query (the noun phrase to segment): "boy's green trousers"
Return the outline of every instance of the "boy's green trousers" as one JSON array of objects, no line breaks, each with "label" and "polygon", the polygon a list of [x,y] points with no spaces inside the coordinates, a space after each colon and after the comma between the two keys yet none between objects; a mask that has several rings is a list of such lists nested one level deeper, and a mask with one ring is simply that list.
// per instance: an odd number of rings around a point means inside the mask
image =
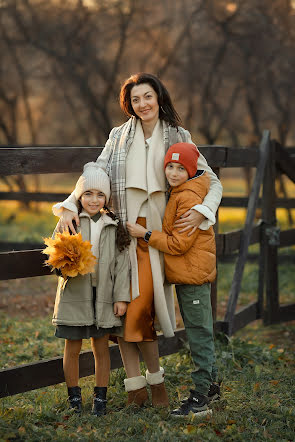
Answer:
[{"label": "boy's green trousers", "polygon": [[210,290],[210,284],[204,284],[199,286],[195,285],[182,284],[180,285],[175,285],[178,301],[186,332],[195,368],[191,375],[197,391],[202,394],[207,395],[211,383],[217,379],[217,371],[215,365],[215,354],[213,330],[213,323]]}]

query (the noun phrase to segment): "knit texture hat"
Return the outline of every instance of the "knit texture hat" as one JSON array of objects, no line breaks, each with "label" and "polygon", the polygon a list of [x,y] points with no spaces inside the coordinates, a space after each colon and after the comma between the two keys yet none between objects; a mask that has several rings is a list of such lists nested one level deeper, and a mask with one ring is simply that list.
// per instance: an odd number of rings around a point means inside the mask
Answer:
[{"label": "knit texture hat", "polygon": [[194,144],[182,142],[171,145],[167,152],[165,156],[164,163],[164,170],[169,162],[179,163],[183,165],[187,171],[190,178],[194,177],[197,171],[197,166],[198,158],[200,154],[197,148]]},{"label": "knit texture hat", "polygon": [[100,191],[104,193],[106,197],[106,202],[107,204],[110,198],[110,181],[108,176],[102,168],[95,162],[89,162],[84,165],[83,174],[79,178],[77,182],[75,187],[74,194],[77,200],[81,197],[82,194],[88,190],[94,189]]}]

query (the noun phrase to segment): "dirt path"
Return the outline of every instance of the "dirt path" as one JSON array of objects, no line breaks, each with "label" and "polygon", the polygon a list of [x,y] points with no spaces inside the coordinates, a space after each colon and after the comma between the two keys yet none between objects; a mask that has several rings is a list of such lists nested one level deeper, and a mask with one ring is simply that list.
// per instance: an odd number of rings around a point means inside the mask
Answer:
[{"label": "dirt path", "polygon": [[57,281],[55,276],[42,276],[23,279],[0,281],[0,312],[4,312],[10,316],[27,317],[43,317],[48,315],[53,309],[54,304]]}]

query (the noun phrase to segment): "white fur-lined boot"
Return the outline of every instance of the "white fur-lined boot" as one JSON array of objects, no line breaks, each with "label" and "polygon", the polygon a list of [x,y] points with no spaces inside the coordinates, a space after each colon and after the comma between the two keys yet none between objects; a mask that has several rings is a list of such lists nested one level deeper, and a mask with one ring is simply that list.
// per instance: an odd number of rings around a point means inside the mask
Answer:
[{"label": "white fur-lined boot", "polygon": [[161,366],[159,371],[154,373],[150,373],[147,369],[146,372],[146,378],[147,382],[150,386],[152,395],[152,405],[155,407],[168,407],[169,405],[169,401],[167,392],[165,387],[164,380],[164,370]]},{"label": "white fur-lined boot", "polygon": [[135,377],[129,378],[124,379],[125,389],[127,393],[128,391],[128,397],[127,406],[132,404],[136,405],[140,407],[144,405],[144,403],[148,400],[147,383],[146,379],[144,376],[140,375]]}]

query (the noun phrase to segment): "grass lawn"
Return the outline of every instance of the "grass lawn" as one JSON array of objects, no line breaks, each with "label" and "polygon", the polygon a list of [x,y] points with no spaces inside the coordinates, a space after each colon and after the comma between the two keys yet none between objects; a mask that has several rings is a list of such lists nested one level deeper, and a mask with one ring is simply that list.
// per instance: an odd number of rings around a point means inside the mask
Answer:
[{"label": "grass lawn", "polygon": [[[149,406],[139,410],[132,407],[125,408],[126,394],[123,389],[124,369],[117,369],[112,372],[108,394],[109,400],[107,416],[100,418],[91,416],[91,400],[93,385],[93,375],[80,380],[85,408],[80,417],[70,413],[67,406],[65,384],[58,385],[2,399],[0,401],[0,440],[59,441],[75,440],[146,441],[178,441],[185,440],[206,441],[229,440],[252,441],[261,440],[289,441],[294,440],[295,424],[295,382],[294,378],[295,362],[294,346],[295,340],[295,323],[282,324],[264,328],[258,320],[229,340],[225,336],[221,336],[216,340],[217,362],[222,383],[222,399],[213,405],[212,417],[201,420],[191,418],[174,420],[166,410],[156,410]],[[62,353],[62,341],[53,337],[53,331],[49,317],[26,320],[1,316],[1,366],[16,365],[29,361],[52,357]],[[180,353],[164,357],[161,362],[166,372],[165,378],[171,402],[171,408],[178,405],[180,400],[188,394],[191,386],[190,372],[192,368],[191,358],[188,351],[185,347]]]}]

